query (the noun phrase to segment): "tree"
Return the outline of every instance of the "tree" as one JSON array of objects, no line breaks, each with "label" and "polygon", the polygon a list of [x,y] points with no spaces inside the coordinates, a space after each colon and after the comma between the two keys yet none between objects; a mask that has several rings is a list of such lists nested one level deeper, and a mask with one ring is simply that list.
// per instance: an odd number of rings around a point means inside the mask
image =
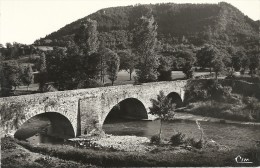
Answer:
[{"label": "tree", "polygon": [[138,21],[134,30],[133,45],[134,50],[135,48],[135,53],[138,57],[139,58],[137,66],[137,80],[140,82],[152,82],[157,80],[158,73],[157,69],[159,65],[159,62],[157,54],[155,52],[155,46],[157,42],[157,25],[154,20],[152,16],[148,18],[143,16]]},{"label": "tree", "polygon": [[[70,88],[71,89],[75,88],[76,87],[69,86],[72,82],[76,81],[76,80],[75,76],[80,77],[80,76],[75,74],[79,74],[78,70],[77,69],[81,61],[79,60],[77,61],[75,60],[79,58],[77,56],[72,54],[72,52],[71,51],[71,55],[67,57],[67,54],[65,49],[60,47],[54,47],[52,51],[48,53],[47,54],[46,64],[47,64],[46,70],[44,70],[39,73],[44,74],[45,74],[46,71],[48,75],[48,81],[54,82],[58,90],[62,90]],[[46,82],[46,78],[44,78],[40,83],[40,84]]]},{"label": "tree", "polygon": [[215,57],[212,61],[212,65],[214,66],[212,66],[215,73],[215,77],[217,80],[217,78],[219,74],[219,73],[223,71],[225,67],[225,65],[222,59],[223,59],[221,55],[215,55]]},{"label": "tree", "polygon": [[130,76],[130,80],[132,79],[131,77],[136,65],[136,59],[135,55],[130,51],[132,50],[122,50],[117,53],[120,59],[120,65],[119,69],[122,70],[124,70],[128,72]]},{"label": "tree", "polygon": [[119,71],[120,60],[118,56],[115,52],[111,51],[108,54],[107,52],[108,57],[107,64],[107,71],[108,77],[111,81],[113,86],[115,80],[117,79],[118,69]]},{"label": "tree", "polygon": [[242,55],[241,53],[241,58],[242,56],[241,61],[241,68],[242,68],[240,72],[241,72],[242,76],[244,74],[249,65],[249,60],[247,56],[246,56],[244,52]]},{"label": "tree", "polygon": [[160,91],[159,95],[157,95],[157,101],[156,99],[152,99],[150,100],[152,103],[152,107],[149,108],[152,115],[157,115],[160,119],[160,125],[159,138],[161,138],[162,126],[162,121],[170,117],[173,117],[174,115],[174,110],[176,105],[172,103],[171,99],[164,95],[163,91]]},{"label": "tree", "polygon": [[6,88],[8,93],[9,92],[12,90],[12,85],[14,88],[15,91],[16,89],[16,87],[20,85],[21,82],[20,77],[20,71],[19,66],[17,62],[18,61],[8,61],[3,63],[2,73],[3,83],[0,85],[4,87],[5,90]]},{"label": "tree", "polygon": [[184,51],[180,53],[179,56],[180,57],[184,59],[183,69],[183,73],[185,74],[187,79],[189,79],[193,77],[193,69],[192,69],[194,64],[196,60],[195,56],[192,52],[186,51]]},{"label": "tree", "polygon": [[99,49],[100,61],[100,78],[101,82],[105,83],[104,82],[105,80],[105,76],[107,72],[107,63],[106,65],[107,57],[107,53],[111,52],[111,50],[105,47],[105,46],[104,42],[101,42],[100,45]]},{"label": "tree", "polygon": [[170,57],[162,56],[159,59],[160,64],[159,65],[158,70],[159,74],[158,79],[160,81],[171,81],[172,79],[171,73],[172,69],[171,71],[172,66],[173,62],[172,64],[172,59]]},{"label": "tree", "polygon": [[90,55],[96,52],[97,52],[98,46],[98,39],[97,22],[94,20],[89,19],[85,22],[82,22],[76,34],[75,35],[74,40],[77,45],[83,50],[86,55]]},{"label": "tree", "polygon": [[23,83],[27,85],[27,91],[28,89],[30,84],[32,84],[34,80],[34,77],[32,68],[31,64],[27,64],[29,65],[25,68],[24,73],[22,77]]},{"label": "tree", "polygon": [[47,78],[46,63],[46,56],[44,52],[43,51],[40,55],[40,61],[39,76],[39,89],[42,93],[43,92],[43,88],[45,83],[47,82]]},{"label": "tree", "polygon": [[214,59],[215,55],[218,51],[216,47],[209,45],[207,45],[205,46],[198,51],[196,55],[197,59],[198,67],[199,65],[202,69],[209,68],[210,68],[210,72],[211,72],[212,66],[212,60]]},{"label": "tree", "polygon": [[99,46],[98,41],[98,36],[97,25],[97,21],[89,19],[87,21],[86,40],[87,38],[86,46],[87,44],[87,54],[90,55],[97,52],[98,46]]},{"label": "tree", "polygon": [[250,73],[252,77],[254,74],[256,74],[256,69],[259,68],[260,64],[260,55],[254,54],[252,54],[249,59],[250,60],[249,67]]}]

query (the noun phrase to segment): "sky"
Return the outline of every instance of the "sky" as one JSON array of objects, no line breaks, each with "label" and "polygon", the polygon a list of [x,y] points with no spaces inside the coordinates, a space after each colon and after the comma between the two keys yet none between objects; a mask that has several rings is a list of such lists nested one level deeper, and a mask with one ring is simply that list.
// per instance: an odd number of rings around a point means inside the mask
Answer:
[{"label": "sky", "polygon": [[49,34],[57,30],[70,23],[88,15],[97,11],[100,9],[109,7],[120,6],[134,5],[139,3],[142,4],[146,4],[165,3],[169,2],[176,3],[217,3],[223,1],[230,3],[252,19],[255,20],[260,20],[260,0],[0,0],[0,43],[3,44],[7,42],[17,42],[25,44],[31,44],[37,39],[44,37]]}]

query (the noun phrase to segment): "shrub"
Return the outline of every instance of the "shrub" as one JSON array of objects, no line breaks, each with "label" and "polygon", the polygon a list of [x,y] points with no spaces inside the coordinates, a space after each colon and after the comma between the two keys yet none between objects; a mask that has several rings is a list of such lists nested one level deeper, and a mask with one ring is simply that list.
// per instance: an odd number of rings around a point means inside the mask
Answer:
[{"label": "shrub", "polygon": [[184,142],[185,134],[183,134],[179,132],[177,134],[173,135],[170,139],[170,141],[173,146],[177,146],[183,144],[185,141]]},{"label": "shrub", "polygon": [[77,85],[77,89],[88,88],[92,88],[101,87],[104,85],[102,83],[96,80],[92,79],[87,79],[84,81],[79,82],[78,87]]},{"label": "shrub", "polygon": [[198,149],[201,149],[203,146],[203,141],[201,140],[197,141],[193,138],[188,138],[187,140],[186,138],[186,143],[189,145]]},{"label": "shrub", "polygon": [[150,140],[150,143],[153,144],[160,144],[161,140],[160,136],[158,135],[153,135]]}]

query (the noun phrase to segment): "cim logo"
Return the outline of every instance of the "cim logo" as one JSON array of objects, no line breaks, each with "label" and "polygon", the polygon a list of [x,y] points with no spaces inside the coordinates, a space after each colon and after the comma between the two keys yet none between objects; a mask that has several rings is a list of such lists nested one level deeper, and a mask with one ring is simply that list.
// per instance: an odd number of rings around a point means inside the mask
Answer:
[{"label": "cim logo", "polygon": [[252,163],[254,162],[249,162],[251,161],[247,158],[244,158],[239,155],[235,158],[235,161],[238,163]]}]

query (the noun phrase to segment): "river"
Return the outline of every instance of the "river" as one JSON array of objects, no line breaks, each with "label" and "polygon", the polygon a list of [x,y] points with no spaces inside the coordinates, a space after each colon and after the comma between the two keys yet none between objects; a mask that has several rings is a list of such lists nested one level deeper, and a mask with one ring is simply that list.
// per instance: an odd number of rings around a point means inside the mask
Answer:
[{"label": "river", "polygon": [[[224,145],[239,147],[245,146],[249,147],[255,145],[255,141],[260,140],[260,126],[245,125],[233,124],[220,123],[204,122],[200,122],[201,127],[203,128],[204,132],[206,138],[211,139]],[[106,123],[103,125],[103,129],[107,134],[118,135],[132,135],[146,137],[150,138],[153,135],[158,134],[160,126],[160,120],[150,121],[126,121],[115,121]],[[187,137],[199,139],[201,134],[195,121],[188,121],[180,120],[178,121],[164,121],[162,125],[162,138],[168,139],[174,134],[178,132],[184,133]],[[36,134],[26,139],[30,142],[35,144],[40,143],[63,144],[64,139],[46,135],[46,134],[34,132]],[[36,123],[40,123],[45,126],[49,124],[43,124],[43,121]],[[42,130],[43,128],[38,129]]]}]

